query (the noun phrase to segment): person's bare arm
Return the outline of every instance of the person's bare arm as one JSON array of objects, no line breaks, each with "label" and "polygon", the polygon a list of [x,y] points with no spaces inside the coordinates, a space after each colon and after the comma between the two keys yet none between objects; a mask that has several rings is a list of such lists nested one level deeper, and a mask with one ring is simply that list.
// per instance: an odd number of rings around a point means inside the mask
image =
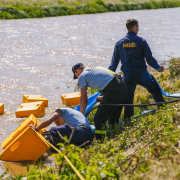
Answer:
[{"label": "person's bare arm", "polygon": [[87,97],[87,86],[84,86],[81,90],[80,106],[80,111],[83,115],[85,112],[85,110],[87,106],[87,100],[88,102]]},{"label": "person's bare arm", "polygon": [[[61,111],[60,109],[58,110],[52,115],[53,116],[48,119],[44,121],[38,126],[36,128],[37,131],[44,128],[48,126],[53,122],[60,117],[62,112]],[[28,126],[31,127],[34,129],[35,129],[35,126],[33,125]]]}]

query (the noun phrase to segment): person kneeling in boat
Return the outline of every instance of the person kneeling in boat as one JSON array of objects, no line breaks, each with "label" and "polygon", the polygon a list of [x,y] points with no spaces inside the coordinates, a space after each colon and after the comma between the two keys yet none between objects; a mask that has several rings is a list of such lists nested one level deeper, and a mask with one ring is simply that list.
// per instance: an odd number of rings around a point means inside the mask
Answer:
[{"label": "person kneeling in boat", "polygon": [[53,141],[56,144],[64,142],[64,141],[62,138],[62,137],[67,136],[68,140],[69,139],[73,129],[74,129],[74,131],[70,144],[75,144],[73,145],[79,146],[83,144],[86,146],[90,145],[92,143],[94,135],[91,130],[89,122],[87,118],[80,112],[76,110],[69,108],[60,108],[62,109],[57,109],[53,115],[48,119],[42,122],[39,126],[35,127],[34,125],[30,125],[30,127],[34,128],[37,131],[44,128],[48,126],[53,122],[58,126],[55,126],[50,129],[50,134]]}]

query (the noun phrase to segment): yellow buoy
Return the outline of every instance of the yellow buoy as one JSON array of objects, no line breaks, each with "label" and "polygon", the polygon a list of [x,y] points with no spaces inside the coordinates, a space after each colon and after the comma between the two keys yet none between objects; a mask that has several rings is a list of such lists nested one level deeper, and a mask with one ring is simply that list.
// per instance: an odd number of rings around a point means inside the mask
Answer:
[{"label": "yellow buoy", "polygon": [[42,101],[38,101],[36,102],[25,103],[21,104],[21,105],[16,111],[16,117],[27,117],[31,115],[32,114],[37,117],[40,117],[44,115],[45,113],[44,102]]},{"label": "yellow buoy", "polygon": [[80,102],[81,93],[77,92],[76,93],[62,94],[61,97],[63,103],[67,105],[78,105]]},{"label": "yellow buoy", "polygon": [[[13,131],[14,132],[10,134],[2,143],[1,148],[4,149],[13,141],[24,131],[26,130],[24,129],[27,129],[29,125],[33,125],[37,126],[41,124],[41,123],[32,113],[17,129]],[[47,131],[49,131],[45,128],[38,131],[41,133]]]},{"label": "yellow buoy", "polygon": [[40,95],[23,95],[23,103],[34,102],[39,101],[43,101],[44,102],[44,106],[48,106],[48,101],[44,96]]},{"label": "yellow buoy", "polygon": [[0,155],[0,159],[2,160],[9,161],[16,161],[33,160],[35,161],[41,157],[50,147],[46,142],[44,138],[41,134],[37,133],[30,127],[28,127],[12,141]]},{"label": "yellow buoy", "polygon": [[2,103],[0,103],[0,114],[4,114],[4,104]]}]

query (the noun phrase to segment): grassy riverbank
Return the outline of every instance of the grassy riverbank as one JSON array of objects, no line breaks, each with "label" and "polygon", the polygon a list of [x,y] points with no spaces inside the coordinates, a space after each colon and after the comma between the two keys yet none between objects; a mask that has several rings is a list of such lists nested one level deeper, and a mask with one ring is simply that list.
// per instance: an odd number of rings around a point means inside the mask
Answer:
[{"label": "grassy riverbank", "polygon": [[[89,180],[90,179],[123,179],[121,180],[130,179],[150,179],[167,180],[171,179],[176,180],[180,179],[180,146],[179,142],[180,138],[180,102],[166,105],[154,114],[138,118],[137,120],[132,120],[131,125],[127,125],[123,127],[117,125],[115,129],[109,131],[109,135],[111,138],[106,137],[104,144],[99,144],[94,141],[92,145],[87,149],[80,149],[74,146],[62,145],[60,146],[65,148],[62,153],[56,155],[57,166],[41,170],[41,163],[34,170],[30,171],[28,166],[28,175],[24,177],[20,175],[15,177],[6,177],[5,179],[31,179],[35,180],[44,179],[66,179],[68,180],[73,179],[78,179],[74,172],[66,162],[63,155],[66,154],[85,179]],[[170,93],[180,92],[180,58],[172,60],[169,69],[162,73],[152,72],[164,90]],[[149,103],[153,101],[151,95],[146,90],[139,86],[137,87],[135,94],[135,103]],[[136,115],[138,115],[143,109],[136,108]],[[92,114],[89,120],[93,121]],[[166,98],[166,100],[172,100],[172,98],[170,99]],[[148,107],[152,109],[156,107]],[[3,175],[0,178],[3,179]]]},{"label": "grassy riverbank", "polygon": [[80,14],[90,14],[107,12],[126,11],[131,10],[152,9],[167,8],[180,7],[180,0],[161,0],[153,1],[155,0],[150,1],[144,0],[141,3],[137,0],[131,0],[133,1],[125,0],[111,0],[113,1],[108,0],[102,1],[104,0],[76,0],[78,1],[72,0],[67,1],[63,0],[28,0],[30,1],[22,0],[1,0],[0,3],[0,19],[9,19],[32,18],[40,18],[45,17],[60,16]]}]

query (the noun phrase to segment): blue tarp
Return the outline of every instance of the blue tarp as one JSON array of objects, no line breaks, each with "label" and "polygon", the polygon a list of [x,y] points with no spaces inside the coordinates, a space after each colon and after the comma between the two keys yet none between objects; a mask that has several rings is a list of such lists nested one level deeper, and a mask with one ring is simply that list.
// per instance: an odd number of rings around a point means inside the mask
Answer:
[{"label": "blue tarp", "polygon": [[[100,94],[101,93],[97,92],[95,93],[91,96],[88,98],[88,103],[84,114],[85,114],[90,110],[93,108],[97,101],[96,97],[100,96]],[[74,109],[78,111],[80,111],[80,105],[79,105],[74,108]]]},{"label": "blue tarp", "polygon": [[160,89],[160,90],[162,94],[163,95],[169,97],[179,98],[180,97],[180,93],[171,94],[166,92],[164,92],[164,91],[160,86],[156,79],[155,79],[153,75],[151,75],[152,77],[155,81]]},{"label": "blue tarp", "polygon": [[[180,93],[176,93],[172,94],[165,92],[161,87],[157,81],[154,77],[155,76],[151,75],[154,80],[157,84],[157,85],[161,92],[161,94],[167,97],[179,98],[180,97]],[[146,110],[142,112],[141,115],[134,117],[136,119],[144,115],[151,114],[155,114],[156,112],[156,110]]]},{"label": "blue tarp", "polygon": [[[92,96],[91,95],[88,99],[88,103],[84,114],[85,114],[92,109],[97,102],[96,96],[97,97],[101,95],[99,92],[94,93]],[[95,134],[95,126],[94,125],[90,125],[91,127],[92,132]],[[80,105],[79,105],[74,108],[74,109],[78,111],[80,111]]]}]

